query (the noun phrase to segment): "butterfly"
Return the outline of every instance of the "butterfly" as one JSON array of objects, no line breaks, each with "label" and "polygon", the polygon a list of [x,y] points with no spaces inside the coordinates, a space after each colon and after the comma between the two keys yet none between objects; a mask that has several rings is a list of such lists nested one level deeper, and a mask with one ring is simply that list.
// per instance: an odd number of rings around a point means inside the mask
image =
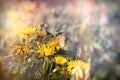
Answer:
[{"label": "butterfly", "polygon": [[64,47],[65,45],[65,37],[63,36],[61,36],[58,38],[58,42],[61,47]]}]

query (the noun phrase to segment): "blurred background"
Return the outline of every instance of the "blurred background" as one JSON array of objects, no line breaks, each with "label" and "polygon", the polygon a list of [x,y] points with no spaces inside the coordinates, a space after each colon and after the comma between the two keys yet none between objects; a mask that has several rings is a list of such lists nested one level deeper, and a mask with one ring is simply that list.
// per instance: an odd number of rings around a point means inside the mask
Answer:
[{"label": "blurred background", "polygon": [[1,76],[5,76],[3,78],[7,77],[7,75],[3,73],[5,72],[9,69],[9,65],[14,66],[14,64],[11,64],[11,57],[9,57],[10,53],[9,47],[12,43],[14,41],[16,32],[18,32],[20,27],[27,26],[33,26],[35,25],[39,27],[41,21],[45,22],[47,24],[47,28],[49,32],[53,33],[58,32],[63,32],[66,37],[67,41],[66,42],[66,49],[70,50],[73,54],[72,57],[75,54],[78,54],[79,58],[87,62],[91,62],[91,80],[120,80],[120,35],[120,11],[119,7],[120,3],[120,0],[0,0],[0,65],[1,63],[0,68],[1,68],[0,73]]}]

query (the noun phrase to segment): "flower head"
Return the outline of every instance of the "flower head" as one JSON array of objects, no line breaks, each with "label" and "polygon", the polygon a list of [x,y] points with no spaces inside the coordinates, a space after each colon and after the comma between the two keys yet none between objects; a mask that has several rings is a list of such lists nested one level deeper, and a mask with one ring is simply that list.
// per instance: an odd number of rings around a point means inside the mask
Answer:
[{"label": "flower head", "polygon": [[84,75],[81,68],[79,66],[75,66],[77,67],[74,67],[71,73],[72,77],[74,76],[76,79],[77,80],[81,80],[82,79],[83,80],[83,77]]},{"label": "flower head", "polygon": [[37,29],[34,27],[28,27],[24,29],[23,29],[22,33],[26,35],[30,35],[35,34]]},{"label": "flower head", "polygon": [[54,47],[58,50],[61,48],[57,39],[55,39],[47,43],[50,45]]},{"label": "flower head", "polygon": [[61,65],[66,63],[67,61],[67,59],[61,56],[57,56],[56,58],[55,56],[55,62],[56,64],[60,64]]},{"label": "flower head", "polygon": [[16,54],[24,55],[28,54],[28,48],[25,46],[18,46],[15,51]]},{"label": "flower head", "polygon": [[43,45],[38,46],[38,50],[36,51],[41,55],[38,55],[42,57],[45,56],[50,56],[54,54],[54,47],[51,46],[46,44],[41,44]]},{"label": "flower head", "polygon": [[46,35],[47,34],[43,31],[40,31],[38,32],[40,37],[42,37]]},{"label": "flower head", "polygon": [[84,77],[82,76],[87,74],[85,72],[89,73],[90,69],[90,64],[82,61],[80,60],[74,60],[76,61],[72,61],[68,62],[68,67],[67,68],[68,72],[72,75],[74,74],[78,77],[82,78]]}]

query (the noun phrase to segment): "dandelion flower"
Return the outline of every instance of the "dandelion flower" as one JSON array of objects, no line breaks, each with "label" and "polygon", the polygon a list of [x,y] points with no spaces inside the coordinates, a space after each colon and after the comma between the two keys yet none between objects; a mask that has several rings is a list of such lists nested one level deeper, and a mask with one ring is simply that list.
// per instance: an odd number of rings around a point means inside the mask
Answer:
[{"label": "dandelion flower", "polygon": [[15,51],[16,54],[24,55],[28,54],[28,48],[25,46],[18,46],[16,50]]},{"label": "dandelion flower", "polygon": [[41,44],[43,45],[38,46],[38,51],[37,52],[41,55],[38,55],[43,57],[44,56],[48,56],[46,57],[53,55],[54,53],[54,47],[51,46],[46,44]]},{"label": "dandelion flower", "polygon": [[57,39],[53,40],[47,43],[50,45],[54,47],[58,50],[61,48]]},{"label": "dandelion flower", "polygon": [[55,62],[56,64],[60,64],[61,65],[66,63],[67,61],[67,59],[61,56],[57,56],[56,58],[55,56]]},{"label": "dandelion flower", "polygon": [[26,35],[30,35],[35,34],[37,29],[34,27],[28,27],[25,29],[23,29],[22,33]]},{"label": "dandelion flower", "polygon": [[67,70],[71,75],[75,74],[78,79],[79,76],[82,80],[83,79],[83,75],[87,75],[86,74],[85,72],[89,73],[90,68],[90,64],[82,61],[80,60],[74,60],[76,61],[72,61],[68,62],[68,65]]},{"label": "dandelion flower", "polygon": [[38,32],[40,37],[42,37],[46,35],[47,34],[43,31],[40,31]]},{"label": "dandelion flower", "polygon": [[82,69],[78,66],[77,66],[73,68],[71,74],[73,78],[74,75],[76,79],[74,80],[78,80],[83,79],[84,73],[83,75]]}]

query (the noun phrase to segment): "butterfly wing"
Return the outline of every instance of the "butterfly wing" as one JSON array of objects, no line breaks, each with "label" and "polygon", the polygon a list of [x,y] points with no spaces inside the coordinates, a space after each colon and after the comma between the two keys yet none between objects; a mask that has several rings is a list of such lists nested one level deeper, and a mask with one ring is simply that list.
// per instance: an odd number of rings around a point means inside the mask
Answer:
[{"label": "butterfly wing", "polygon": [[61,36],[58,38],[59,44],[62,48],[63,47],[65,46],[65,37],[63,36]]}]

